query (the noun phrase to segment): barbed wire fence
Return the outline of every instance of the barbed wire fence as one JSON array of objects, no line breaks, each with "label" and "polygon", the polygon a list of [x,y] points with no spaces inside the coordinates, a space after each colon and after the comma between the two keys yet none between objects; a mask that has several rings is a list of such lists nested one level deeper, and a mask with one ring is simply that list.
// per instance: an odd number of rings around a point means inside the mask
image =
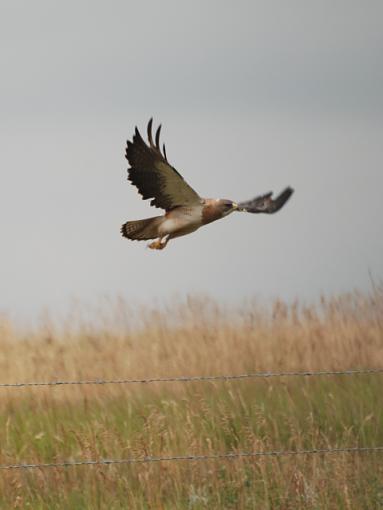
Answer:
[{"label": "barbed wire fence", "polygon": [[[365,447],[353,446],[351,447],[302,449],[298,450],[281,450],[238,452],[228,452],[211,454],[191,455],[155,456],[135,457],[122,459],[72,460],[67,460],[62,462],[40,463],[0,464],[0,470],[17,470],[73,467],[78,466],[102,466],[153,463],[176,461],[198,461],[231,460],[241,458],[262,458],[313,455],[352,453],[383,453],[383,446],[369,446]],[[167,377],[157,377],[137,379],[104,379],[84,380],[42,381],[26,382],[0,383],[0,388],[15,388],[80,385],[143,384],[175,382],[199,382],[230,381],[260,378],[285,377],[347,376],[382,374],[383,368],[362,368],[346,370],[334,370],[259,372],[235,374]]]},{"label": "barbed wire fence", "polygon": [[257,378],[288,377],[339,376],[346,376],[376,374],[383,373],[383,368],[360,368],[362,369],[339,370],[297,371],[255,372],[251,373],[218,375],[188,376],[158,377],[135,379],[108,379],[52,381],[42,382],[26,382],[0,383],[0,388],[14,387],[15,388],[39,386],[54,386],[77,385],[105,385],[116,384],[120,385],[127,384],[144,384],[174,382],[183,382],[226,381]]},{"label": "barbed wire fence", "polygon": [[172,461],[190,461],[227,460],[241,458],[268,457],[296,456],[322,454],[357,453],[362,453],[383,452],[383,446],[377,446],[373,447],[353,447],[312,449],[300,450],[282,450],[264,451],[242,452],[233,452],[203,455],[156,456],[146,456],[141,458],[111,459],[68,461],[53,463],[21,464],[0,465],[0,470],[25,469],[60,468],[64,467],[85,466],[110,465],[133,464],[154,463]]}]

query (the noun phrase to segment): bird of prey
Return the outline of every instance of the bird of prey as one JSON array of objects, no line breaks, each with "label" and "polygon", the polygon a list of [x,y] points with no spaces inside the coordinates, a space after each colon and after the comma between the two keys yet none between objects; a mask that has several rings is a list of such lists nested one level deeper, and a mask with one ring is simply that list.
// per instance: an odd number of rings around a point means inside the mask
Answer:
[{"label": "bird of prey", "polygon": [[157,250],[162,250],[170,240],[193,232],[202,226],[227,216],[235,211],[272,214],[280,210],[293,193],[293,189],[289,186],[274,199],[272,192],[256,197],[251,200],[239,203],[226,199],[203,198],[193,189],[189,185],[175,168],[169,164],[164,144],[161,152],[160,143],[160,136],[161,124],[157,129],[154,141],[152,134],[152,118],[147,125],[148,143],[145,143],[136,126],[133,140],[127,142],[126,157],[130,165],[128,169],[128,180],[137,187],[143,199],[151,199],[150,204],[165,211],[164,215],[127,222],[122,225],[121,232],[124,237],[133,240],[153,240],[147,247]]}]

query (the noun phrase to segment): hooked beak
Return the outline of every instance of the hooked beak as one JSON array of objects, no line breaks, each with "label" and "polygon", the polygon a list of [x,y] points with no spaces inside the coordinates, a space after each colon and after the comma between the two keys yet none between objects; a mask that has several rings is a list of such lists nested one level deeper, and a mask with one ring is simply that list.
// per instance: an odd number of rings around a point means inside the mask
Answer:
[{"label": "hooked beak", "polygon": [[246,208],[245,208],[239,204],[235,202],[234,201],[232,206],[234,211],[242,212],[246,212],[247,211]]}]

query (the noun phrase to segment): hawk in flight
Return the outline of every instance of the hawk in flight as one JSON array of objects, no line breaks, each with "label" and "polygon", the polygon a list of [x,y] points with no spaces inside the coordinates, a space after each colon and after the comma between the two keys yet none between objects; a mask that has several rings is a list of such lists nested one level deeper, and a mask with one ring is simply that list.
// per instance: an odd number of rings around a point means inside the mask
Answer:
[{"label": "hawk in flight", "polygon": [[281,209],[293,193],[293,189],[289,186],[274,199],[271,192],[245,202],[239,203],[225,199],[202,198],[189,185],[175,168],[169,164],[164,144],[161,152],[160,143],[160,136],[161,124],[157,129],[154,141],[152,134],[152,118],[147,125],[148,144],[144,141],[136,126],[133,140],[127,142],[126,157],[130,165],[128,172],[128,180],[137,187],[143,199],[152,199],[150,205],[166,210],[164,215],[133,221],[129,221],[122,225],[121,232],[124,237],[133,240],[155,240],[147,246],[152,249],[160,250],[164,248],[170,240],[193,232],[202,226],[227,216],[235,211],[240,211],[252,213],[274,213]]}]

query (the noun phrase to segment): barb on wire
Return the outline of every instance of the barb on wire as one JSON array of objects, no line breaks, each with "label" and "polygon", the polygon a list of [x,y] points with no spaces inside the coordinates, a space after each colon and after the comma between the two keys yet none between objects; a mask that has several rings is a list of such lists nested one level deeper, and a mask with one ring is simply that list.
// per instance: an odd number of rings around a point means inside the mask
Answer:
[{"label": "barb on wire", "polygon": [[0,383],[0,388],[11,387],[51,386],[80,385],[96,385],[119,384],[142,384],[172,382],[223,381],[257,378],[285,377],[298,376],[310,377],[315,376],[347,375],[378,374],[383,372],[383,368],[364,368],[360,369],[340,370],[296,371],[258,372],[233,375],[182,376],[148,378],[136,379],[107,379],[56,381],[38,382]]},{"label": "barb on wire", "polygon": [[148,456],[140,458],[114,459],[84,460],[73,461],[71,460],[54,463],[18,464],[0,465],[0,470],[25,469],[62,468],[78,466],[113,465],[151,463],[169,461],[205,461],[212,460],[257,457],[272,457],[323,454],[356,453],[362,453],[383,452],[383,446],[374,446],[372,447],[355,447],[310,449],[300,450],[284,450],[264,451],[242,452],[232,452],[203,455],[154,456]]}]

